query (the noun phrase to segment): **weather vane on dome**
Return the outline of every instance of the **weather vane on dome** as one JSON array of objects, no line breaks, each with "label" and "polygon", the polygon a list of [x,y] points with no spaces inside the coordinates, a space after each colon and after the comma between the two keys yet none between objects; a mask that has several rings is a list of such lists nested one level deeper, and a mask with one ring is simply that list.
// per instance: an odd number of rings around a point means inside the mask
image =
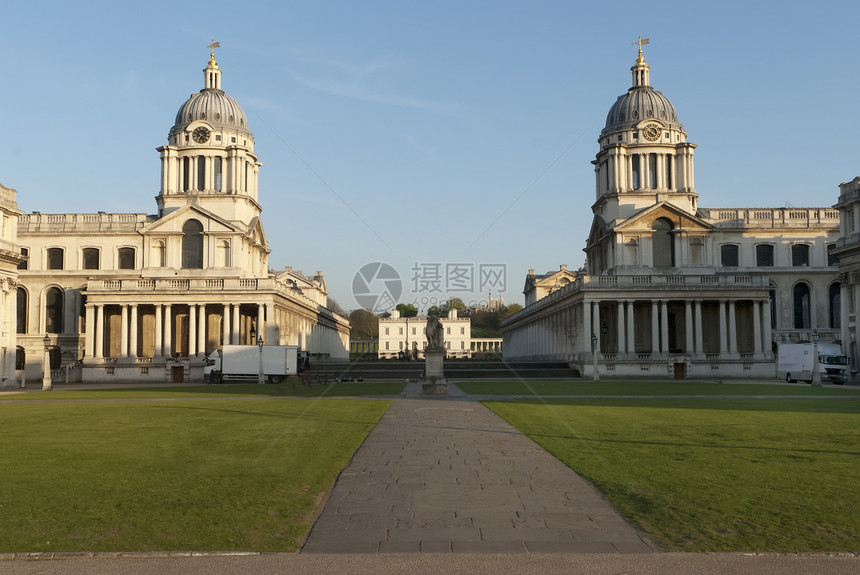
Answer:
[{"label": "weather vane on dome", "polygon": [[632,44],[634,45],[638,45],[638,53],[637,62],[644,62],[642,54],[642,46],[645,45],[650,44],[650,38],[643,38],[639,36],[637,41]]},{"label": "weather vane on dome", "polygon": [[[213,61],[214,59],[214,49],[220,47],[220,42],[216,42],[213,37],[211,42],[210,45],[206,46],[210,48],[210,56]],[[646,42],[647,44],[647,39]]]}]

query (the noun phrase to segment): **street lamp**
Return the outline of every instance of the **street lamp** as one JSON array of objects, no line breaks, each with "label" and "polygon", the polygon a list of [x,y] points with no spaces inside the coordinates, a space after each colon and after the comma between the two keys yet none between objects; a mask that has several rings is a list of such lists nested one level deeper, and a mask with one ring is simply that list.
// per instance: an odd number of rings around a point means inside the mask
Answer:
[{"label": "street lamp", "polygon": [[819,353],[818,348],[819,334],[817,329],[814,329],[812,335],[814,347],[813,352],[814,352],[813,363],[812,385],[816,387],[821,387],[822,385],[819,369]]},{"label": "street lamp", "polygon": [[44,348],[43,369],[43,391],[48,391],[52,390],[52,383],[50,361],[50,354],[49,349],[51,344],[49,336],[46,334],[43,339]]},{"label": "street lamp", "polygon": [[599,381],[600,379],[599,373],[598,358],[597,350],[598,346],[598,338],[596,334],[593,334],[591,340],[592,345],[593,363],[593,381]]},{"label": "street lamp", "polygon": [[262,334],[258,338],[257,343],[259,350],[259,365],[258,380],[258,384],[264,384],[263,357],[263,348],[264,340]]}]

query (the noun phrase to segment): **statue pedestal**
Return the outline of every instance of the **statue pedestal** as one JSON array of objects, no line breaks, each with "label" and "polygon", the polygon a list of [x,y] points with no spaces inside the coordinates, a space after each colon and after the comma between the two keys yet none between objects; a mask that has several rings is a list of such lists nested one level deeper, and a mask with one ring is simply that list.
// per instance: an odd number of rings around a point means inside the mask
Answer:
[{"label": "statue pedestal", "polygon": [[447,381],[444,375],[443,368],[443,364],[446,352],[443,350],[425,350],[425,374],[424,381],[422,385],[422,395],[447,395]]}]

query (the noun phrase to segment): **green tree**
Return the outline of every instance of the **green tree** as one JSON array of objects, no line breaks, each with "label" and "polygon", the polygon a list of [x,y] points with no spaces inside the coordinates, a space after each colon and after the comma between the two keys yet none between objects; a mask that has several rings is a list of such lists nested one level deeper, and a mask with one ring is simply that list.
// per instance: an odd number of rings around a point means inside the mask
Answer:
[{"label": "green tree", "polygon": [[507,306],[503,306],[500,312],[501,319],[504,319],[510,316],[523,309],[523,306],[516,303],[514,303]]},{"label": "green tree", "polygon": [[398,303],[396,309],[400,312],[400,316],[404,318],[411,317],[416,317],[418,314],[418,310],[416,306],[411,304]]},{"label": "green tree", "polygon": [[369,311],[364,309],[357,309],[349,313],[349,319],[351,327],[351,337],[358,338],[374,338],[378,337],[378,318]]}]

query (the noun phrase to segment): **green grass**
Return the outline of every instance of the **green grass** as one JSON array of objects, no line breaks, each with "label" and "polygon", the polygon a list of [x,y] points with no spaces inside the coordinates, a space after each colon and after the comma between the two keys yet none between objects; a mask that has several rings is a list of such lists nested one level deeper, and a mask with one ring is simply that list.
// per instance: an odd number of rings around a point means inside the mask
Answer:
[{"label": "green grass", "polygon": [[564,381],[459,381],[455,384],[466,393],[484,395],[533,395],[537,396],[552,395],[746,395],[835,395],[860,396],[860,387],[832,387],[820,388],[802,384],[787,384],[775,382],[771,384],[724,383],[711,383],[688,381],[594,381],[571,380]]},{"label": "green grass", "polygon": [[[596,486],[614,506],[665,551],[857,551],[860,544],[860,398],[797,398],[689,399],[557,399],[510,402],[486,402],[488,406]],[[783,394],[783,386],[775,386],[772,394]]]},{"label": "green grass", "polygon": [[292,379],[280,384],[228,384],[212,386],[204,385],[197,385],[170,387],[146,387],[112,388],[108,385],[103,389],[75,390],[64,390],[59,386],[48,392],[9,393],[0,395],[0,402],[25,400],[30,401],[66,399],[147,399],[220,397],[233,396],[284,397],[353,397],[367,395],[399,395],[406,384],[399,382],[372,382],[316,384],[309,387],[304,386],[296,379]]},{"label": "green grass", "polygon": [[249,398],[244,400],[27,403],[0,403],[0,465],[4,478],[0,496],[0,552],[210,550],[296,551],[332,483],[389,405],[388,401],[336,399],[321,401],[274,400]]}]

